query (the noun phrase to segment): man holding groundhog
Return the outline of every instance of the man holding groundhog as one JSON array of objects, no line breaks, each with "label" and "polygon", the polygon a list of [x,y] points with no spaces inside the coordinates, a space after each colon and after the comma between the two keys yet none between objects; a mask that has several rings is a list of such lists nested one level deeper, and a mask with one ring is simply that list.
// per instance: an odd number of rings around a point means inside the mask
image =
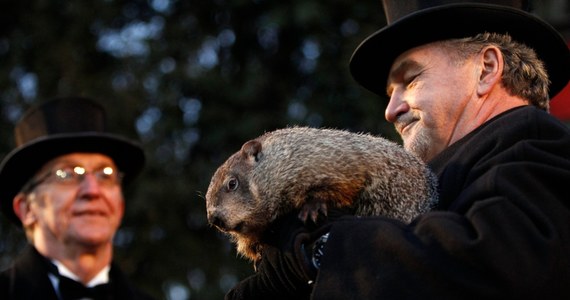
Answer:
[{"label": "man holding groundhog", "polygon": [[549,100],[566,86],[570,78],[570,51],[561,36],[548,24],[526,11],[527,1],[409,1],[383,0],[388,25],[368,37],[356,50],[350,62],[351,74],[362,86],[382,96],[388,95],[385,117],[401,135],[405,148],[421,157],[438,176],[440,201],[436,209],[420,216],[409,224],[383,217],[341,217],[309,233],[293,215],[275,223],[271,246],[265,251],[255,274],[241,282],[227,293],[226,299],[549,299],[570,299],[570,193],[567,186],[570,181],[570,130],[548,114]]}]

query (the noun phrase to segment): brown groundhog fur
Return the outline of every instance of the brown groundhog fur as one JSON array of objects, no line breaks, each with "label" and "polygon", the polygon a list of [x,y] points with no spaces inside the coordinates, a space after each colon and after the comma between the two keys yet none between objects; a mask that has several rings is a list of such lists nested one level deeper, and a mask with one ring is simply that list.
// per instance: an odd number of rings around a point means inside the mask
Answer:
[{"label": "brown groundhog fur", "polygon": [[206,196],[207,216],[210,223],[229,235],[237,246],[238,253],[255,262],[259,259],[263,246],[260,238],[271,222],[278,217],[295,210],[301,211],[300,217],[306,222],[307,214],[314,220],[318,208],[326,215],[327,208],[352,207],[355,215],[381,215],[409,222],[416,216],[429,210],[437,202],[436,178],[422,161],[399,145],[386,139],[367,134],[359,134],[341,130],[294,127],[269,132],[244,144],[241,149],[220,166],[212,177]]}]

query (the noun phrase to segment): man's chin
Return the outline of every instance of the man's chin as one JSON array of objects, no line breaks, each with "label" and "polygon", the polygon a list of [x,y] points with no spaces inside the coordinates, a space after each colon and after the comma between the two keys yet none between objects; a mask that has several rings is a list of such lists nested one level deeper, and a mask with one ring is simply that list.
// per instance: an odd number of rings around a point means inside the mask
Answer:
[{"label": "man's chin", "polygon": [[428,139],[420,134],[417,134],[413,136],[409,136],[403,140],[403,145],[406,150],[417,156],[426,163],[430,159],[431,159],[430,155],[431,145]]},{"label": "man's chin", "polygon": [[83,226],[75,231],[72,237],[76,242],[81,244],[85,246],[94,246],[96,247],[110,243],[111,243],[114,235],[114,231],[110,227],[96,226]]}]

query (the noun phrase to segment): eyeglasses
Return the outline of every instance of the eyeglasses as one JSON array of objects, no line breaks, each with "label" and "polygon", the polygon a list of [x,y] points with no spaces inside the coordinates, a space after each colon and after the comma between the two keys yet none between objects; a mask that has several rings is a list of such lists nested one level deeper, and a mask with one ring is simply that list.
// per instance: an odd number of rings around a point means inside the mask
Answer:
[{"label": "eyeglasses", "polygon": [[103,186],[114,186],[119,184],[122,182],[123,174],[110,166],[105,166],[88,172],[84,167],[78,166],[67,166],[52,170],[44,175],[26,184],[22,190],[25,192],[29,192],[39,185],[45,182],[51,182],[63,185],[79,185],[84,179],[87,174],[93,175],[99,184]]}]

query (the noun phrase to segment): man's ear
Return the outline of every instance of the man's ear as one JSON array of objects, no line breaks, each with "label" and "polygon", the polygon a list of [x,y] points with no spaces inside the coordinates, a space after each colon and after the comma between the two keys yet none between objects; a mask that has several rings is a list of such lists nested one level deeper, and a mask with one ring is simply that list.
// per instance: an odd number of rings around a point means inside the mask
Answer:
[{"label": "man's ear", "polygon": [[14,197],[13,204],[13,209],[16,215],[22,223],[23,227],[26,227],[36,222],[36,217],[30,206],[31,206],[30,202],[25,198],[28,196],[23,193],[19,193]]},{"label": "man's ear", "polygon": [[477,91],[479,96],[481,96],[489,93],[496,87],[501,84],[501,82],[504,66],[503,56],[501,51],[498,47],[494,46],[486,46],[480,53],[481,73],[479,79]]}]

